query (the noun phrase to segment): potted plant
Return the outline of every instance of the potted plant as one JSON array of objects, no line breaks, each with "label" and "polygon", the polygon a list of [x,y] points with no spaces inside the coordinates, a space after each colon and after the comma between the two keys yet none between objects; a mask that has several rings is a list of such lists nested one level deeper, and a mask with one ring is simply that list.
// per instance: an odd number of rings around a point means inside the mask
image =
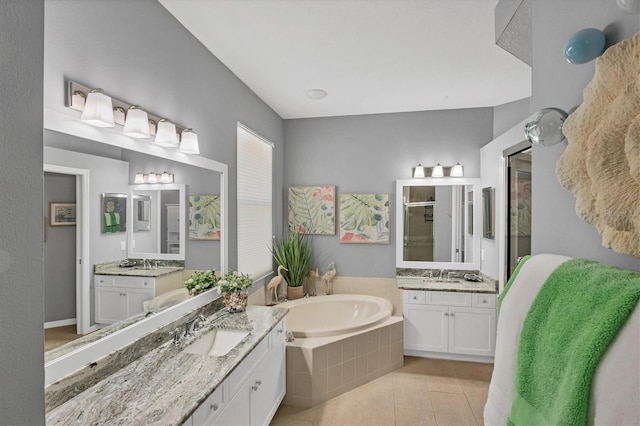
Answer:
[{"label": "potted plant", "polygon": [[212,288],[218,281],[219,277],[217,277],[214,270],[208,270],[204,271],[196,271],[187,279],[184,282],[185,287],[188,289],[190,295],[195,295],[208,289]]},{"label": "potted plant", "polygon": [[283,266],[287,270],[282,270],[282,275],[287,283],[287,299],[296,299],[303,296],[303,283],[307,276],[312,266],[312,252],[310,238],[304,234],[296,232],[290,232],[287,238],[275,241],[272,251],[273,257],[277,265]]},{"label": "potted plant", "polygon": [[245,274],[234,271],[228,271],[227,274],[220,278],[214,286],[220,295],[224,293],[224,300],[226,309],[231,313],[242,312],[246,310],[248,299],[248,293],[247,289],[253,285],[253,280],[249,274]]}]

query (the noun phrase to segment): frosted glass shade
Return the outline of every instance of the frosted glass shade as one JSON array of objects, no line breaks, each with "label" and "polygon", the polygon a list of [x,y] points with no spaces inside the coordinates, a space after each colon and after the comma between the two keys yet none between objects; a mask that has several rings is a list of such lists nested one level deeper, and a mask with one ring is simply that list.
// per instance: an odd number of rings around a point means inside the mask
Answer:
[{"label": "frosted glass shade", "polygon": [[437,165],[433,167],[432,173],[432,177],[443,177],[444,175],[444,171],[442,166],[438,163]]},{"label": "frosted glass shade", "polygon": [[525,137],[532,145],[539,146],[551,146],[562,142],[565,138],[562,132],[562,127],[564,122],[567,117],[567,113],[561,109],[553,108],[544,108],[532,114],[527,120],[525,124]]},{"label": "frosted glass shade", "polygon": [[158,182],[156,173],[152,172],[151,171],[148,175],[147,180],[148,183],[156,183]]},{"label": "frosted glass shade", "polygon": [[135,138],[149,138],[150,134],[148,120],[148,115],[145,111],[135,107],[130,107],[127,112],[123,132],[129,136]]},{"label": "frosted glass shade", "polygon": [[419,164],[414,168],[413,173],[413,178],[424,178],[425,176],[424,167],[420,164]]},{"label": "frosted glass shade", "polygon": [[191,154],[199,154],[199,144],[197,134],[191,129],[185,129],[181,135],[181,140],[179,148],[180,152]]},{"label": "frosted glass shade", "polygon": [[450,174],[451,177],[462,177],[464,176],[463,167],[460,163],[456,163],[451,169]]},{"label": "frosted glass shade", "polygon": [[160,183],[173,183],[174,179],[174,178],[173,174],[164,171],[160,177]]},{"label": "frosted glass shade", "polygon": [[114,116],[111,98],[100,91],[91,91],[87,96],[81,118],[81,120],[98,127],[114,127]]},{"label": "frosted glass shade", "polygon": [[178,141],[177,137],[175,124],[165,119],[161,119],[157,124],[157,127],[155,141],[158,145],[162,146],[171,147],[178,147]]},{"label": "frosted glass shade", "polygon": [[144,176],[141,172],[137,172],[135,176],[134,181],[135,184],[141,184],[145,183]]}]

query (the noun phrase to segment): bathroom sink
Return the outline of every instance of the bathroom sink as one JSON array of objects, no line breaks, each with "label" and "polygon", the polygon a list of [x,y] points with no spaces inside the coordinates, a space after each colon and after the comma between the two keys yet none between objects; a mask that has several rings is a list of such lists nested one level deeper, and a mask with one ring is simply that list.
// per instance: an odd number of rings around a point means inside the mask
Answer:
[{"label": "bathroom sink", "polygon": [[226,354],[239,344],[249,333],[249,331],[232,329],[218,329],[214,328],[200,337],[192,344],[188,346],[184,349],[184,352],[202,355],[213,356],[222,356]]}]

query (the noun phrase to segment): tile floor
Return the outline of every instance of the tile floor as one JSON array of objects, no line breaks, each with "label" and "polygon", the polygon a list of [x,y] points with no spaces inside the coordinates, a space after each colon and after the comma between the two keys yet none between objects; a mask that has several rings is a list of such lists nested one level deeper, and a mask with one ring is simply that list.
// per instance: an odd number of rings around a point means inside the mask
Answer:
[{"label": "tile floor", "polygon": [[483,411],[493,368],[493,364],[485,364],[412,357],[405,356],[403,367],[360,387],[311,408],[299,408],[282,404],[272,420],[271,426],[288,425],[444,425],[483,425]]},{"label": "tile floor", "polygon": [[76,325],[69,325],[58,327],[45,329],[45,337],[44,341],[45,351],[50,350],[81,337],[83,336],[76,334]]}]

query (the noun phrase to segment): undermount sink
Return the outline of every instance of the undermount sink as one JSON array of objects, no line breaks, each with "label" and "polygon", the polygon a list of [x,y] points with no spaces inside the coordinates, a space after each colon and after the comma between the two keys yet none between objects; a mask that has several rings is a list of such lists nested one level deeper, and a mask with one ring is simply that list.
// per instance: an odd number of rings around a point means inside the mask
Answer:
[{"label": "undermount sink", "polygon": [[222,356],[226,354],[239,344],[250,332],[245,330],[225,329],[217,329],[215,328],[198,338],[195,342],[184,349],[184,352],[188,353],[211,356]]}]

